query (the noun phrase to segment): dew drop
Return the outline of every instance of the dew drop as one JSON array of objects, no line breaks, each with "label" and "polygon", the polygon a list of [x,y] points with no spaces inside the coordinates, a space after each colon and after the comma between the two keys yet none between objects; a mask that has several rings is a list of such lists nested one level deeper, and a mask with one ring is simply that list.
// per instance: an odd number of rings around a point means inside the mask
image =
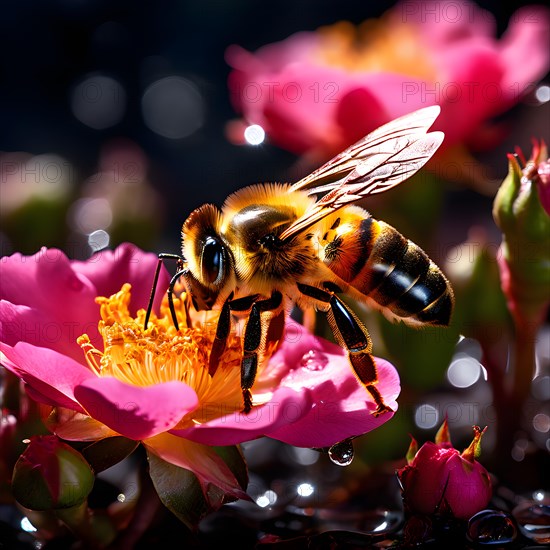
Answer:
[{"label": "dew drop", "polygon": [[329,448],[328,455],[331,461],[335,464],[341,466],[348,466],[352,462],[354,457],[354,453],[353,444],[351,439],[347,439],[333,445]]},{"label": "dew drop", "polygon": [[521,531],[524,536],[538,544],[546,544],[550,543],[550,504],[528,501],[518,505],[512,512],[512,513],[519,525]]},{"label": "dew drop", "polygon": [[467,529],[467,537],[469,541],[481,546],[489,546],[510,544],[517,538],[518,532],[514,519],[510,514],[496,510],[487,509],[479,512],[470,518]]},{"label": "dew drop", "polygon": [[304,368],[308,370],[315,371],[319,371],[323,369],[328,363],[328,359],[326,355],[322,352],[317,350],[311,350],[304,354],[299,364]]}]

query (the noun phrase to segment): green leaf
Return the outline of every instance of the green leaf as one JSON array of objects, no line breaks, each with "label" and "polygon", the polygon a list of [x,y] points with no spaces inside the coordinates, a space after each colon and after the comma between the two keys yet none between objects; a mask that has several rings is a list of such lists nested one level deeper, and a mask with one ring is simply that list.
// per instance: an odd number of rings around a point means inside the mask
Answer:
[{"label": "green leaf", "polygon": [[[418,329],[412,328],[400,323],[393,324],[381,317],[380,322],[381,332],[389,354],[388,358],[397,368],[401,377],[402,385],[421,390],[433,389],[443,381],[444,374],[452,358],[458,340],[459,332],[454,324],[447,328],[429,327]],[[376,343],[374,352],[376,355]]]},{"label": "green leaf", "polygon": [[235,476],[240,486],[245,490],[248,484],[248,470],[247,465],[241,450],[238,446],[218,446],[213,448],[213,449],[227,465]]},{"label": "green leaf", "polygon": [[103,471],[121,461],[132,453],[137,447],[139,442],[119,436],[102,439],[89,444],[80,451],[96,473]]},{"label": "green leaf", "polygon": [[[206,501],[201,487],[197,477],[190,471],[179,467],[163,460],[151,452],[147,451],[149,466],[149,473],[159,497],[163,504],[191,530],[196,530],[197,526],[201,519],[214,509]],[[214,494],[209,493],[209,498],[213,498]]]}]

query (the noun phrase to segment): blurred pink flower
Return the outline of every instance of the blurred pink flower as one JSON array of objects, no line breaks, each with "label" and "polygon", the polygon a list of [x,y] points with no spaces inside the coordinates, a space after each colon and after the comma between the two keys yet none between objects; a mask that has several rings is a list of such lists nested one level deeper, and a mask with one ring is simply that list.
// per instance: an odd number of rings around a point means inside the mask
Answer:
[{"label": "blurred pink flower", "polygon": [[402,485],[403,497],[406,511],[411,514],[450,514],[458,519],[467,519],[487,506],[492,494],[491,480],[487,471],[475,458],[479,453],[480,442],[483,432],[478,426],[474,427],[474,439],[468,448],[461,453],[452,446],[449,437],[446,419],[434,442],[425,442],[418,451],[416,442],[413,438],[407,457],[408,464],[397,472]]},{"label": "blurred pink flower", "polygon": [[[217,312],[201,313],[189,328],[182,307],[179,333],[173,325],[161,288],[167,288],[169,274],[163,269],[154,313],[147,330],[143,330],[145,311],[157,257],[126,243],[113,251],[101,251],[85,262],[68,260],[61,251],[45,249],[33,256],[14,255],[0,262],[1,363],[25,382],[29,396],[54,408],[46,421],[49,428],[62,439],[91,441],[118,435],[142,442],[146,448],[166,461],[194,472],[204,489],[211,483],[236,498],[244,495],[234,475],[211,446],[233,445],[265,435],[297,446],[324,447],[370,431],[393,417],[392,412],[374,417],[375,404],[356,379],[341,348],[308,334],[302,326],[289,321],[283,342],[269,362],[261,368],[252,391],[255,405],[247,416],[243,414],[240,381],[241,340],[233,333],[214,377],[208,375],[207,358],[213,339]],[[398,374],[390,363],[378,358],[379,390],[387,405],[396,411],[400,388]]]},{"label": "blurred pink flower", "polygon": [[234,44],[227,50],[226,60],[233,69],[229,76],[229,86],[234,107],[249,124],[260,124],[275,144],[297,154],[307,153],[317,160],[330,157],[385,122],[424,106],[438,103],[443,108],[435,128],[445,132],[444,148],[466,143],[477,147],[493,145],[500,132],[488,125],[491,118],[504,112],[517,103],[548,70],[550,54],[548,49],[550,10],[541,6],[523,7],[514,14],[504,35],[498,40],[493,16],[473,3],[465,0],[459,3],[406,1],[399,3],[377,20],[368,20],[358,27],[342,22],[311,32],[299,32],[280,42],[266,45],[253,54]]}]

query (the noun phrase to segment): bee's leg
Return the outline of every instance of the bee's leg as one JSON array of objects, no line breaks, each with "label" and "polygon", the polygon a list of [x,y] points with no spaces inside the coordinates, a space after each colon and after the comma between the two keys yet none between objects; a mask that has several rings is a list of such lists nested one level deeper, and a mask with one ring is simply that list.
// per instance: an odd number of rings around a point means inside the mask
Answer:
[{"label": "bee's leg", "polygon": [[216,329],[215,337],[209,357],[209,375],[214,376],[219,364],[220,359],[225,349],[228,337],[229,337],[231,324],[230,311],[230,302],[233,296],[233,292],[222,306]]},{"label": "bee's leg", "polygon": [[[245,330],[243,346],[243,358],[241,364],[241,387],[243,395],[243,413],[248,414],[252,407],[252,395],[250,390],[254,383],[256,377],[258,366],[258,356],[261,349],[262,343],[265,339],[263,337],[261,312],[276,310],[282,305],[282,294],[278,291],[274,291],[269,299],[263,300],[257,300],[257,295],[234,300],[229,303],[231,310],[238,311],[243,311],[250,310]],[[249,305],[251,300],[255,300]]]},{"label": "bee's leg", "polygon": [[144,328],[146,331],[151,314],[159,276],[163,260],[168,259],[174,259],[177,263],[177,272],[170,282],[168,290],[168,297],[171,314],[176,330],[179,330],[178,322],[175,314],[175,310],[173,302],[173,288],[178,279],[183,275],[185,270],[183,269],[184,261],[183,257],[179,255],[166,253],[162,253],[158,255],[158,261],[147,309],[144,324]]},{"label": "bee's leg", "polygon": [[[377,371],[372,351],[372,343],[367,330],[349,307],[331,290],[325,290],[305,284],[298,283],[299,291],[306,295],[329,305],[327,312],[327,317],[332,330],[338,343],[347,350],[350,363],[357,377],[374,399],[377,407],[373,414],[377,416],[385,412],[392,412],[391,408],[386,405],[379,391],[375,385],[378,381]],[[333,286],[329,283],[325,283],[328,288]]]}]

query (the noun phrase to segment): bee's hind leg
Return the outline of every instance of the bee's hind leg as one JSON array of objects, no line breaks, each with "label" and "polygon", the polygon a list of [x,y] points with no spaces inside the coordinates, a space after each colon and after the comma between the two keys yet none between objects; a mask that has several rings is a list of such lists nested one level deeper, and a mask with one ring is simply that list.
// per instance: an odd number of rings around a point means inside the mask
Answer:
[{"label": "bee's hind leg", "polygon": [[330,283],[326,283],[326,290],[299,283],[298,288],[305,295],[330,305],[326,313],[330,326],[337,341],[348,353],[348,359],[358,379],[372,396],[377,406],[373,414],[377,416],[385,412],[392,412],[392,409],[385,404],[382,396],[375,385],[378,381],[377,371],[372,351],[372,342],[367,330],[351,309],[335,294]]}]

